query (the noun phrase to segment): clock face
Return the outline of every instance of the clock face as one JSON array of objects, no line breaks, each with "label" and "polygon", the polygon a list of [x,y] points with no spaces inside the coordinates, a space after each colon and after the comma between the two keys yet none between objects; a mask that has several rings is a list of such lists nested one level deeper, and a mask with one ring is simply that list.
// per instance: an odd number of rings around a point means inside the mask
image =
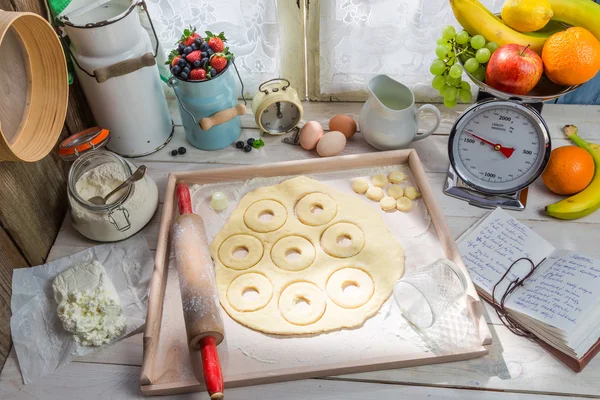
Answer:
[{"label": "clock face", "polygon": [[260,117],[260,121],[262,126],[266,131],[276,133],[282,133],[287,132],[294,128],[300,121],[300,111],[296,105],[290,102],[282,101],[280,102],[276,102],[265,108]]}]

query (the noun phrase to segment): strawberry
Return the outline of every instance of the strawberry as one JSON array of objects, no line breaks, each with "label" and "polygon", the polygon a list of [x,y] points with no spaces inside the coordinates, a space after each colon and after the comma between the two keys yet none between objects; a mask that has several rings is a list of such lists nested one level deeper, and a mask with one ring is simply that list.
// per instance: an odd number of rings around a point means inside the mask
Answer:
[{"label": "strawberry", "polygon": [[191,63],[193,63],[196,61],[197,61],[201,60],[201,52],[200,50],[196,50],[194,51],[193,51],[186,56],[186,60]]},{"label": "strawberry", "polygon": [[189,80],[192,80],[197,81],[206,79],[206,76],[207,74],[205,70],[201,68],[195,68],[197,69],[192,69],[189,76]]},{"label": "strawberry", "polygon": [[189,28],[185,29],[181,37],[179,42],[185,45],[186,46],[191,46],[191,44],[193,44],[195,39],[200,37],[200,35],[196,32],[196,28],[191,26]]},{"label": "strawberry", "polygon": [[227,41],[224,35],[224,32],[222,32],[218,35],[214,35],[211,31],[206,31],[207,37],[207,42],[209,46],[215,53],[219,53],[223,51],[225,47],[224,42],[226,42]]},{"label": "strawberry", "polygon": [[231,57],[222,53],[216,53],[211,57],[210,62],[210,66],[215,69],[218,73],[224,69],[227,65],[228,61]]},{"label": "strawberry", "polygon": [[174,67],[178,62],[180,58],[181,60],[181,56],[178,55],[174,57],[171,62],[171,67]]}]

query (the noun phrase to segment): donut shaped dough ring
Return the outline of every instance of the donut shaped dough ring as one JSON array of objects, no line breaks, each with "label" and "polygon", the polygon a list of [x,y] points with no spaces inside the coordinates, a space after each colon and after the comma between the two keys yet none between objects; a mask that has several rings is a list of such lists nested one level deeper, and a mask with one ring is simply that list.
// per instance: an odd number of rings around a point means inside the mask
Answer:
[{"label": "donut shaped dough ring", "polygon": [[[262,274],[254,273],[247,273],[237,277],[232,281],[227,290],[227,299],[230,305],[235,309],[241,312],[252,312],[263,308],[268,304],[272,297],[273,293],[273,287],[271,281]],[[253,290],[258,293],[258,297],[251,300],[244,298],[244,293],[249,290]]]},{"label": "donut shaped dough ring", "polygon": [[[335,271],[329,278],[326,285],[327,292],[330,298],[334,303],[343,308],[350,309],[357,308],[367,303],[372,297],[374,290],[374,284],[372,279],[365,271],[355,268],[348,267]],[[358,293],[349,294],[345,293],[344,289],[351,285],[358,287]]]},{"label": "donut shaped dough ring", "polygon": [[[306,225],[315,226],[323,225],[329,223],[337,215],[337,204],[329,195],[322,193],[310,193],[303,197],[296,205],[296,215],[301,222]],[[323,210],[319,213],[315,213],[313,212],[315,208],[319,208]]]},{"label": "donut shaped dough ring", "polygon": [[[319,320],[324,314],[326,307],[326,302],[324,293],[314,284],[307,282],[295,282],[283,290],[279,299],[279,311],[285,320],[292,324],[303,326],[312,324]],[[308,303],[309,311],[302,311],[298,310],[297,304],[302,301]]]},{"label": "donut shaped dough ring", "polygon": [[[253,236],[241,234],[231,236],[224,241],[219,248],[218,253],[219,258],[223,265],[229,268],[237,270],[244,270],[252,267],[259,262],[263,255],[263,246],[260,240]],[[245,249],[248,253],[245,257],[241,258],[235,257],[234,252],[239,249]]]},{"label": "donut shaped dough ring", "polygon": [[[299,236],[287,236],[277,241],[271,250],[271,259],[276,266],[282,269],[290,271],[300,271],[309,267],[314,261],[316,254],[315,248],[311,242],[303,237]],[[299,253],[299,258],[290,260],[287,256],[288,251],[294,251]]]},{"label": "donut shaped dough ring", "polygon": [[[264,199],[266,200],[260,200],[249,206],[244,215],[244,222],[248,228],[256,232],[263,233],[275,231],[283,226],[287,219],[287,212],[284,206],[280,203],[274,200]],[[269,220],[263,220],[260,218],[263,213],[271,214],[273,217]]]},{"label": "donut shaped dough ring", "polygon": [[[353,224],[344,222],[340,222],[333,225],[326,229],[321,238],[321,245],[324,251],[331,256],[341,258],[346,258],[351,257],[359,253],[363,248],[365,244],[365,237],[363,231],[357,226]],[[348,238],[351,243],[347,246],[343,246],[338,243],[338,239],[342,238]]]}]

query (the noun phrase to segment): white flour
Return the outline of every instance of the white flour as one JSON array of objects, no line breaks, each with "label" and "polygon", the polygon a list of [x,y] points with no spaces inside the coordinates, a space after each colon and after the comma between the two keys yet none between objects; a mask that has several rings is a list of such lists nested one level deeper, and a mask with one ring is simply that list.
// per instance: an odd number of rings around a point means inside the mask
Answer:
[{"label": "white flour", "polygon": [[[158,205],[158,191],[155,183],[147,175],[141,180],[134,183],[133,192],[121,206],[115,210],[112,216],[120,227],[126,226],[128,219],[132,227],[120,232],[109,219],[109,209],[102,211],[91,211],[70,198],[71,211],[74,227],[83,235],[93,240],[108,242],[122,240],[133,235],[145,226],[151,219]],[[116,163],[104,163],[84,173],[76,183],[76,190],[81,197],[86,200],[95,196],[105,196],[126,179],[125,173],[120,165]],[[127,189],[124,189],[108,199],[108,205],[120,199]],[[134,166],[129,164],[133,171]],[[124,217],[128,214],[128,218]]]}]

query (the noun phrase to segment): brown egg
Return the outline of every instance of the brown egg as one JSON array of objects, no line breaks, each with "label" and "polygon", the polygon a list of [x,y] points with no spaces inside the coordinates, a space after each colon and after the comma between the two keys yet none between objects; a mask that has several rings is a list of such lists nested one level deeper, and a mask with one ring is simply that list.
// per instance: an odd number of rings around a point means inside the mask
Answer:
[{"label": "brown egg", "polygon": [[324,130],[320,123],[316,121],[308,121],[301,129],[299,133],[300,141],[300,145],[306,150],[310,150],[314,149],[321,138],[324,134]]},{"label": "brown egg", "polygon": [[333,156],[337,155],[342,152],[346,144],[346,136],[342,132],[336,131],[331,131],[323,136],[319,141],[317,145],[317,152],[320,156],[325,157]]},{"label": "brown egg", "polygon": [[347,138],[351,138],[355,134],[357,130],[357,125],[355,121],[350,116],[344,115],[335,115],[329,122],[329,131],[339,131],[343,133]]}]

